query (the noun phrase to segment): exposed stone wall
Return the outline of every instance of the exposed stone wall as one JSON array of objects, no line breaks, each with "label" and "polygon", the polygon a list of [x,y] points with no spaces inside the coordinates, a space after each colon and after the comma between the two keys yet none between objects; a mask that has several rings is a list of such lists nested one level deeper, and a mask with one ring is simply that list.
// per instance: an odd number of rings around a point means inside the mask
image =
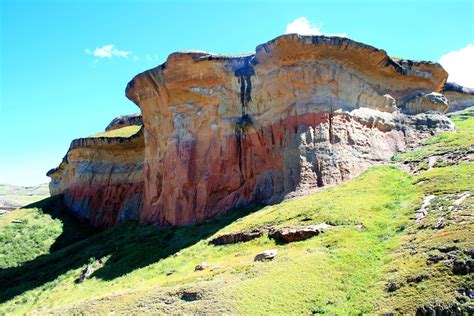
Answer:
[{"label": "exposed stone wall", "polygon": [[62,194],[65,205],[74,216],[97,227],[110,227],[127,219],[137,219],[142,206],[143,194],[143,175],[144,143],[143,130],[128,138],[118,137],[105,137],[83,138],[74,140],[59,167],[49,171],[47,175],[51,177],[50,188],[51,195]]},{"label": "exposed stone wall", "polygon": [[474,106],[474,89],[463,87],[454,83],[447,83],[444,88],[443,93],[449,100],[449,112],[453,112],[462,110],[469,107]]},{"label": "exposed stone wall", "polygon": [[170,55],[166,63],[136,76],[128,85],[126,95],[141,108],[145,129],[144,189],[144,203],[139,217],[142,222],[163,225],[182,225],[200,221],[235,208],[254,203],[273,203],[289,196],[308,193],[318,187],[341,182],[358,174],[372,164],[388,161],[394,153],[415,145],[425,138],[439,131],[454,128],[443,115],[422,113],[429,110],[447,110],[446,100],[438,104],[439,98],[424,97],[440,92],[446,82],[447,74],[439,64],[408,61],[396,62],[388,57],[384,51],[343,38],[316,36],[299,36],[295,34],[282,36],[257,47],[256,54],[245,56],[224,56],[198,52],[183,52]]}]

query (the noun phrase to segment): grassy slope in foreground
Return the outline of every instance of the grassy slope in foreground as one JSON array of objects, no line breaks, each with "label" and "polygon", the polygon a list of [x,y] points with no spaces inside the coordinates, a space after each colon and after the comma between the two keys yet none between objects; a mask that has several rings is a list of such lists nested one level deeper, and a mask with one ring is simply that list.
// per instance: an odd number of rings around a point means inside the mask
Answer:
[{"label": "grassy slope in foreground", "polygon": [[[372,312],[376,302],[383,294],[384,286],[381,282],[387,255],[399,245],[399,238],[407,224],[418,195],[411,189],[411,179],[406,173],[386,166],[373,168],[350,183],[303,198],[264,208],[229,224],[233,219],[223,217],[206,224],[174,229],[160,229],[129,224],[102,233],[24,265],[25,269],[10,270],[6,273],[0,272],[0,278],[6,278],[8,288],[0,298],[7,301],[1,307],[4,312],[27,312],[45,307],[49,310],[63,306],[63,312],[91,311],[99,312],[136,310],[140,311],[197,311],[201,310],[234,311],[245,313],[307,313],[319,311],[342,313],[351,311]],[[324,221],[338,226],[318,237],[301,242],[279,245],[265,236],[250,242],[224,246],[210,246],[206,240],[207,236],[265,225],[278,225],[286,223],[307,225]],[[85,263],[100,257],[108,258],[105,266],[96,271],[92,278],[81,284],[74,283]],[[252,262],[256,252],[271,248],[278,248],[278,256],[273,262]],[[202,299],[191,302],[181,299],[185,289],[194,289]],[[204,260],[219,267],[194,273],[194,266]],[[44,282],[30,281],[31,273],[42,271]],[[168,297],[172,304],[162,304],[163,297]],[[177,270],[171,275],[165,275],[172,270]],[[67,309],[74,304],[77,309]],[[179,256],[172,255],[179,251]]]},{"label": "grassy slope in foreground", "polygon": [[474,303],[472,299],[474,284],[471,274],[465,269],[473,264],[474,246],[474,164],[469,155],[474,153],[474,108],[470,108],[452,117],[458,130],[451,132],[447,132],[431,138],[423,148],[394,157],[399,161],[417,165],[413,166],[415,170],[423,170],[427,168],[429,159],[435,156],[449,155],[448,159],[437,159],[432,168],[419,174],[414,178],[415,188],[426,197],[431,196],[432,198],[426,207],[427,215],[408,227],[402,240],[403,246],[392,254],[386,280],[391,289],[380,302],[380,307],[383,312],[394,311],[401,313],[412,313],[417,310],[431,314],[443,312],[447,314],[458,312],[461,306],[465,314],[474,313]]},{"label": "grassy slope in foreground", "polygon": [[[133,223],[125,224],[27,262],[23,266],[0,271],[0,281],[4,290],[0,294],[0,311],[7,313],[26,313],[36,310],[43,313],[174,312],[187,313],[208,311],[217,312],[238,312],[246,314],[304,314],[325,312],[331,314],[400,312],[413,314],[419,307],[437,303],[447,306],[455,304],[467,306],[466,295],[459,290],[473,288],[467,274],[455,274],[448,264],[454,255],[465,261],[473,242],[472,213],[473,195],[453,208],[454,202],[467,190],[472,190],[472,161],[457,165],[432,169],[413,178],[403,171],[387,166],[374,167],[349,183],[308,196],[257,210],[241,210],[200,225],[177,228],[140,227]],[[301,242],[277,244],[265,235],[250,242],[223,246],[211,246],[207,242],[212,236],[266,226],[308,225],[324,221],[337,226],[323,234]],[[459,130],[448,137],[437,137],[418,153],[408,153],[405,157],[422,156],[420,163],[434,152],[459,151],[452,143],[453,138],[463,149],[472,145],[471,134],[464,132],[473,125],[472,116],[456,120]],[[411,218],[416,205],[420,205],[423,195],[437,194],[428,207],[428,215],[417,224]],[[273,262],[252,262],[256,252],[271,248],[278,248],[278,255]],[[81,285],[74,282],[88,262],[99,269]],[[206,260],[212,268],[194,273],[194,266]],[[429,258],[442,258],[437,263],[428,264]],[[105,265],[101,268],[97,258],[105,258]],[[442,217],[445,226],[436,229]]]}]

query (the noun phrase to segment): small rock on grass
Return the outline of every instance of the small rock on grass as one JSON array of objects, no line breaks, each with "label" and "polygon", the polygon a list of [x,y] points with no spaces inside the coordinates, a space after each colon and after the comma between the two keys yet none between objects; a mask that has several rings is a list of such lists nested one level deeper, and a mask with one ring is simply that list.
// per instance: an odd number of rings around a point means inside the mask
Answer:
[{"label": "small rock on grass", "polygon": [[201,271],[206,269],[207,267],[208,269],[209,264],[207,262],[203,262],[195,266],[195,271]]},{"label": "small rock on grass", "polygon": [[260,261],[273,260],[277,253],[277,250],[275,249],[269,249],[271,250],[266,250],[259,253],[255,256],[254,261]]}]

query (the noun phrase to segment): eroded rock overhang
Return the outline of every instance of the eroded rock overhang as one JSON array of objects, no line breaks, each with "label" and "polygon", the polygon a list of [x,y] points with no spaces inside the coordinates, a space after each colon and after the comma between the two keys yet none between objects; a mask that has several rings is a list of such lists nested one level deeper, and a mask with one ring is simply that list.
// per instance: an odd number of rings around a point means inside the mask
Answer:
[{"label": "eroded rock overhang", "polygon": [[235,56],[211,54],[197,51],[179,52],[170,55],[164,64],[136,76],[127,86],[126,96],[140,107],[145,128],[144,201],[139,217],[142,222],[163,225],[182,225],[200,221],[232,209],[254,203],[273,203],[295,194],[305,194],[315,188],[349,179],[372,164],[388,161],[394,152],[401,151],[439,130],[452,128],[452,124],[442,115],[422,112],[447,110],[447,102],[439,95],[446,82],[447,72],[437,63],[391,59],[384,51],[346,38],[289,34],[282,36],[257,47],[255,54]]}]

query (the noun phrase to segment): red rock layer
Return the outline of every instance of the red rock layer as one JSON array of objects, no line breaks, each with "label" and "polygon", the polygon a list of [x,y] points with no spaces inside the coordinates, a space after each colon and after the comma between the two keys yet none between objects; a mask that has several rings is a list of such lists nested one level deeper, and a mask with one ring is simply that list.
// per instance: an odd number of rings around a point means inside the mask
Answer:
[{"label": "red rock layer", "polygon": [[[145,129],[144,205],[139,217],[142,222],[163,225],[182,225],[197,222],[250,203],[272,203],[288,196],[307,193],[323,185],[344,181],[359,173],[371,164],[389,160],[394,152],[402,150],[437,129],[452,127],[441,118],[428,120],[420,124],[428,128],[422,132],[412,123],[420,119],[403,119],[397,111],[404,109],[406,100],[418,98],[421,93],[439,92],[446,81],[447,74],[440,65],[427,62],[393,61],[384,51],[343,38],[285,35],[257,47],[256,54],[242,57],[214,55],[201,52],[172,53],[165,64],[136,76],[128,85],[126,95],[141,108]],[[363,107],[387,112],[353,113],[348,113]],[[424,112],[423,106],[433,106],[423,99],[416,112]]]},{"label": "red rock layer", "polygon": [[50,183],[50,191],[52,195],[62,194],[65,205],[72,214],[82,221],[87,222],[96,227],[104,228],[113,226],[126,220],[137,219],[142,206],[144,188],[143,183],[143,166],[144,144],[143,132],[139,133],[128,138],[116,137],[105,137],[85,138],[74,140],[65,158],[59,167],[47,173],[52,179]]},{"label": "red rock layer", "polygon": [[[439,93],[446,81],[447,74],[440,65],[428,62],[394,61],[382,50],[344,38],[317,36],[300,36],[293,34],[280,37],[257,47],[255,54],[244,56],[226,56],[197,52],[172,53],[165,64],[136,76],[127,86],[126,95],[140,107],[145,131],[129,138],[88,138],[74,141],[63,163],[51,173],[51,194],[63,194],[66,205],[78,217],[100,227],[109,227],[125,220],[138,218],[141,222],[159,225],[184,225],[197,222],[252,203],[274,203],[288,197],[307,194],[322,186],[347,180],[374,164],[388,161],[394,153],[415,145],[428,136],[438,131],[452,128],[452,123],[442,114],[423,113],[429,110],[447,109],[446,99]],[[132,124],[133,117],[118,117],[108,128]],[[133,119],[141,121],[136,114]]]}]

